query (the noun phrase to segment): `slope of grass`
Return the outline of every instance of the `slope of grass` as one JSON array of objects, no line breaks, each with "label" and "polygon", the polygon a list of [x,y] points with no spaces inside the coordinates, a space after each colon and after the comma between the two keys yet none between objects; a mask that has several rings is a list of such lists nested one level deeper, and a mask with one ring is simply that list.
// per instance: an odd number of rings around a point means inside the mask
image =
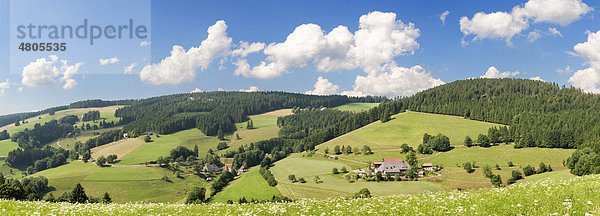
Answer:
[{"label": "slope of grass", "polygon": [[[278,110],[261,114],[249,116],[250,118],[253,122],[253,126],[256,128],[271,126],[277,126],[277,118],[281,116],[289,115],[293,114],[291,109],[280,109],[282,110]],[[247,123],[242,123],[241,125],[245,127]]]},{"label": "slope of grass", "polygon": [[461,117],[415,112],[406,112],[395,115],[393,120],[385,123],[378,121],[362,128],[329,141],[318,146],[319,150],[328,147],[332,150],[335,145],[345,145],[358,146],[362,148],[363,145],[369,145],[373,150],[382,149],[398,149],[404,142],[411,146],[416,147],[422,143],[422,138],[424,133],[435,135],[442,133],[450,138],[451,146],[462,145],[464,140],[467,135],[476,139],[479,133],[487,134],[488,129],[493,126],[499,126],[498,124],[469,120]]},{"label": "slope of grass", "polygon": [[124,139],[104,145],[96,147],[91,149],[91,155],[93,159],[97,158],[101,156],[107,156],[113,154],[117,155],[118,159],[122,158],[126,156],[130,153],[134,151],[145,144],[143,137],[138,137],[136,138]]},{"label": "slope of grass", "polygon": [[[271,170],[278,182],[277,188],[283,195],[293,199],[310,198],[322,199],[329,198],[334,198],[342,196],[350,196],[363,188],[368,188],[374,195],[379,196],[398,194],[405,194],[418,193],[428,191],[438,191],[443,189],[441,187],[429,182],[371,182],[359,181],[351,183],[344,179],[342,175],[331,175],[333,167],[340,169],[344,165],[349,171],[353,165],[339,160],[324,159],[320,159],[320,156],[308,157],[300,157],[297,153],[289,157],[275,163]],[[292,174],[299,178],[305,178],[308,183],[291,183],[287,177]],[[317,176],[321,179],[322,183],[316,183],[314,180]]]},{"label": "slope of grass", "polygon": [[[32,176],[44,176],[48,179],[49,185],[55,189],[50,192],[59,197],[62,193],[71,191],[77,183],[81,183],[89,195],[100,197],[107,191],[111,196],[113,201],[122,203],[129,202],[161,202],[172,203],[183,202],[186,192],[194,186],[203,186],[207,183],[202,179],[196,176],[189,175],[182,178],[178,178],[170,171],[162,168],[152,167],[99,167],[92,163],[84,163],[80,161],[73,161],[68,164],[36,173]],[[167,176],[170,181],[161,180],[162,176]]]},{"label": "slope of grass", "polygon": [[[94,124],[99,125],[99,122],[103,119],[108,122],[112,121],[117,122],[119,119],[113,115],[118,108],[125,107],[120,105],[118,106],[114,106],[91,108],[87,108],[69,109],[56,112],[55,115],[49,116],[51,115],[45,114],[30,118],[27,123],[16,126],[13,124],[7,125],[2,127],[1,130],[7,130],[11,134],[15,133],[20,132],[26,129],[32,129],[36,123],[45,124],[43,123],[48,122],[54,119],[59,119],[67,115],[75,115],[79,117],[85,113],[89,111],[100,111],[101,115],[101,120],[95,122],[89,121],[84,123],[89,123],[92,127]],[[82,122],[80,121],[75,125],[80,126]]]},{"label": "slope of grass", "polygon": [[600,215],[600,175],[595,175],[559,180],[546,180],[529,182],[514,185],[504,188],[494,188],[478,190],[429,193],[410,195],[400,195],[360,199],[303,200],[299,202],[283,203],[246,204],[171,205],[143,203],[133,204],[77,204],[0,200],[0,206],[3,210],[3,214],[14,215],[31,215],[36,214],[53,215],[324,215],[472,215]]},{"label": "slope of grass", "polygon": [[337,109],[341,111],[345,111],[360,112],[368,110],[379,105],[379,103],[351,103],[340,106],[334,108]]},{"label": "slope of grass", "polygon": [[198,145],[200,154],[201,155],[205,154],[210,149],[216,150],[216,147],[219,141],[216,137],[208,136],[204,135],[200,130],[194,128],[167,135],[161,135],[160,137],[152,136],[153,141],[144,144],[126,156],[122,158],[120,164],[141,164],[145,162],[156,160],[159,156],[168,156],[171,150],[178,146],[184,146],[193,149],[194,145]]},{"label": "slope of grass", "polygon": [[563,161],[567,159],[574,151],[574,149],[562,149],[540,148],[531,148],[515,149],[512,145],[500,144],[500,145],[487,148],[477,147],[473,147],[469,148],[465,147],[457,147],[450,151],[439,153],[439,155],[423,156],[425,157],[421,162],[428,162],[445,166],[452,166],[461,165],[467,161],[471,162],[475,161],[478,165],[482,166],[486,164],[493,166],[497,164],[503,167],[508,167],[507,162],[512,161],[514,165],[523,167],[529,164],[533,166],[538,166],[542,162],[554,166],[563,166]]},{"label": "slope of grass", "polygon": [[9,152],[17,148],[18,146],[18,144],[14,142],[13,142],[9,139],[4,140],[0,141],[0,157],[4,157],[8,156],[8,152]]},{"label": "slope of grass", "polygon": [[264,178],[260,175],[259,170],[259,166],[250,168],[248,172],[241,175],[240,178],[230,183],[231,185],[227,187],[221,192],[217,193],[212,199],[211,197],[211,202],[226,202],[231,199],[234,202],[238,201],[240,198],[244,197],[248,200],[256,199],[257,200],[270,200],[274,195],[279,196],[280,194],[278,190],[274,187],[269,186]]}]

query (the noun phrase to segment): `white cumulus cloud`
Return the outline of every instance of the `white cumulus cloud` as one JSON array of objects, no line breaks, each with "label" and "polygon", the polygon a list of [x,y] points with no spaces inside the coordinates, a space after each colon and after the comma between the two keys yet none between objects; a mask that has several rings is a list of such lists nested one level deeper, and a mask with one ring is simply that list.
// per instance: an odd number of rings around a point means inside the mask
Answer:
[{"label": "white cumulus cloud", "polygon": [[120,61],[117,57],[113,57],[111,58],[103,59],[99,59],[99,63],[102,65],[112,64],[116,63]]},{"label": "white cumulus cloud", "polygon": [[591,7],[579,0],[530,0],[522,7],[518,6],[513,9],[513,13],[517,16],[521,16],[532,19],[535,22],[545,22],[557,24],[565,26],[579,19],[583,15],[593,10]]},{"label": "white cumulus cloud", "polygon": [[140,80],[158,85],[159,84],[177,84],[185,82],[190,82],[195,78],[197,69],[203,70],[207,68],[214,59],[227,56],[231,52],[232,40],[226,33],[227,27],[225,21],[220,20],[208,28],[208,35],[206,39],[201,42],[200,46],[191,48],[187,51],[181,46],[175,45],[171,52],[171,56],[167,57],[158,63],[144,66],[140,74]]},{"label": "white cumulus cloud", "polygon": [[[293,32],[289,34],[283,43],[270,43],[263,51],[267,58],[259,64],[249,69],[243,68],[236,70],[236,75],[266,79],[280,76],[291,67],[303,68],[313,62],[318,71],[325,72],[336,70],[347,70],[361,68],[366,71],[375,70],[382,64],[391,62],[395,56],[412,54],[420,47],[416,39],[420,36],[420,32],[412,23],[406,24],[396,18],[396,13],[385,13],[376,11],[359,17],[359,29],[353,33],[344,26],[338,26],[326,35],[319,25],[310,23],[301,25],[295,28]],[[245,68],[247,64],[236,64]],[[237,63],[244,63],[244,60]]]},{"label": "white cumulus cloud", "polygon": [[78,72],[79,68],[84,64],[81,62],[79,62],[73,65],[68,65],[67,60],[61,60],[62,65],[61,67],[61,71],[63,71],[63,76],[59,79],[64,82],[66,83],[63,85],[63,89],[71,89],[75,87],[78,84],[75,79],[71,78]]},{"label": "white cumulus cloud", "polygon": [[[256,86],[250,86],[249,89],[241,89],[238,91],[243,92],[255,92],[259,91],[259,88]],[[218,90],[221,91],[222,91],[222,89]]]},{"label": "white cumulus cloud", "polygon": [[600,93],[600,72],[595,68],[592,67],[581,70],[579,70],[573,74],[574,75],[570,77],[568,81],[570,83],[574,86],[580,88],[584,91],[594,93]]},{"label": "white cumulus cloud", "polygon": [[266,47],[265,43],[260,42],[256,42],[249,44],[250,43],[244,41],[240,41],[237,49],[233,50],[231,54],[233,56],[238,56],[245,57],[249,54],[261,51]]},{"label": "white cumulus cloud", "polygon": [[8,78],[5,82],[1,82],[0,85],[0,95],[4,95],[5,94],[5,90],[10,88],[10,84]]},{"label": "white cumulus cloud", "polygon": [[573,76],[569,78],[568,82],[574,86],[580,88],[585,91],[595,93],[600,93],[600,31],[594,33],[588,33],[588,37],[586,42],[576,44],[574,47],[575,53],[576,55],[581,57],[586,60],[586,63],[590,65],[590,67],[582,70],[579,70],[573,74]]},{"label": "white cumulus cloud", "polygon": [[51,55],[48,59],[44,58],[40,58],[24,67],[22,73],[22,78],[21,83],[26,86],[32,87],[36,87],[53,85],[58,83],[56,79],[61,73],[62,75],[59,81],[64,82],[63,87],[65,89],[70,89],[76,86],[77,83],[73,76],[78,73],[79,69],[83,64],[83,62],[79,62],[72,65],[68,65],[67,60],[60,60],[56,55]]},{"label": "white cumulus cloud", "polygon": [[339,86],[332,83],[327,79],[326,79],[321,76],[319,76],[316,83],[314,85],[314,90],[307,91],[305,92],[306,94],[319,95],[330,95],[337,94],[338,90],[339,90]]},{"label": "white cumulus cloud", "polygon": [[380,70],[376,73],[371,73],[365,76],[357,76],[352,90],[341,92],[345,95],[355,96],[378,95],[390,97],[401,96],[409,96],[423,90],[440,85],[444,84],[443,80],[432,78],[431,76],[422,66],[417,65],[410,68],[400,67],[393,63],[389,63],[380,68]]},{"label": "white cumulus cloud", "polygon": [[443,12],[439,17],[439,18],[441,21],[444,26],[445,24],[446,17],[451,13],[447,10]]},{"label": "white cumulus cloud", "polygon": [[488,69],[484,75],[480,76],[480,78],[504,78],[513,77],[519,74],[521,73],[519,71],[515,71],[513,72],[507,71],[500,73],[500,72],[496,67],[492,66],[488,68]]},{"label": "white cumulus cloud", "polygon": [[190,93],[199,93],[203,92],[201,89],[197,88],[193,89],[195,90],[190,91]]},{"label": "white cumulus cloud", "polygon": [[516,6],[509,12],[500,11],[491,13],[479,12],[475,14],[472,18],[464,17],[460,18],[460,29],[465,36],[474,35],[473,40],[488,39],[505,39],[509,46],[513,37],[529,27],[529,23],[532,21],[535,23],[543,22],[557,24],[564,26],[579,19],[593,9],[580,0],[530,0],[523,6]]}]

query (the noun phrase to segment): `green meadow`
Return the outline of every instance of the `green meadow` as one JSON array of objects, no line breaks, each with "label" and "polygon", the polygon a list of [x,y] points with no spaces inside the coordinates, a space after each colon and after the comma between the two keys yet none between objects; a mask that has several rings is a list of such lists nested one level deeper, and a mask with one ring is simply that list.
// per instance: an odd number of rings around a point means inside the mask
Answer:
[{"label": "green meadow", "polygon": [[361,112],[368,110],[379,105],[379,103],[350,103],[343,105],[334,108],[342,111]]},{"label": "green meadow", "polygon": [[324,143],[318,146],[319,150],[328,147],[332,150],[335,145],[346,145],[362,147],[364,145],[369,145],[373,150],[382,149],[398,149],[401,145],[405,143],[416,148],[422,141],[423,134],[427,133],[434,135],[441,133],[449,137],[452,146],[462,145],[466,136],[470,136],[476,138],[480,133],[487,134],[489,128],[493,126],[501,126],[497,124],[465,119],[461,117],[415,112],[405,112],[393,116],[393,119],[385,123],[378,121],[357,130]]},{"label": "green meadow", "polygon": [[199,129],[194,128],[167,135],[160,135],[160,137],[152,136],[153,141],[144,144],[126,156],[122,158],[120,164],[143,164],[143,163],[156,160],[160,156],[169,156],[170,151],[178,146],[184,146],[193,150],[195,144],[197,145],[201,154],[206,152],[210,149],[216,150],[216,147],[219,141],[216,137],[204,135]]},{"label": "green meadow", "polygon": [[243,197],[249,201],[253,199],[260,200],[270,200],[274,195],[279,196],[281,195],[278,190],[274,187],[269,186],[264,178],[260,175],[259,170],[259,166],[250,168],[248,172],[242,174],[221,192],[217,193],[214,197],[211,198],[210,202],[226,202],[229,200],[236,202]]},{"label": "green meadow", "polygon": [[[152,167],[99,167],[93,163],[84,163],[80,161],[73,161],[68,164],[36,173],[32,176],[45,176],[49,181],[49,186],[55,188],[51,192],[55,197],[60,195],[65,192],[69,192],[77,183],[81,183],[88,195],[100,197],[106,192],[110,194],[114,202],[122,203],[129,202],[155,202],[180,203],[185,200],[186,192],[194,186],[206,186],[205,180],[193,175],[184,175],[183,178],[178,178],[170,171],[162,168]],[[169,181],[160,180],[163,176],[167,176]]]},{"label": "green meadow", "polygon": [[[283,195],[293,199],[312,198],[321,199],[351,196],[363,188],[368,188],[375,196],[383,196],[397,194],[408,194],[419,193],[429,191],[439,191],[444,189],[433,183],[423,181],[407,182],[374,182],[358,181],[351,183],[344,179],[342,174],[335,175],[331,174],[334,167],[340,169],[345,166],[350,171],[353,165],[339,160],[325,159],[318,155],[310,157],[301,157],[298,153],[293,155],[275,163],[271,170],[278,182],[277,188]],[[288,180],[288,175],[294,175],[298,178],[305,178],[306,183],[293,183]],[[323,183],[316,183],[314,178],[318,176]]]}]

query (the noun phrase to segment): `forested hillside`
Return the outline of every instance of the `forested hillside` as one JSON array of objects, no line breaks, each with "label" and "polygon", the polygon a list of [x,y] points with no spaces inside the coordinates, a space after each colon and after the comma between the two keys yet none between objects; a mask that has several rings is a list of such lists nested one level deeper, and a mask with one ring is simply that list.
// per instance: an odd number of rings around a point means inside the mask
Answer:
[{"label": "forested hillside", "polygon": [[510,130],[517,147],[579,148],[567,162],[573,173],[580,175],[600,172],[600,159],[597,155],[600,150],[598,142],[600,135],[600,95],[585,93],[578,89],[561,87],[555,84],[537,81],[518,79],[471,79],[457,81],[418,93],[414,96],[403,99],[406,107],[411,110],[425,112],[463,116],[470,119],[501,123],[510,125]]},{"label": "forested hillside", "polygon": [[157,97],[136,101],[129,106],[116,110],[115,116],[122,117],[122,121],[128,124],[123,128],[126,132],[137,134],[152,131],[162,134],[167,134],[191,128],[197,128],[212,137],[220,132],[227,133],[235,131],[235,123],[246,121],[248,115],[257,114],[284,108],[303,107],[330,107],[337,106],[352,102],[381,102],[384,98],[375,97],[355,98],[343,96],[319,96],[277,92],[255,92],[251,93],[239,92],[205,92],[207,93],[181,94]]}]

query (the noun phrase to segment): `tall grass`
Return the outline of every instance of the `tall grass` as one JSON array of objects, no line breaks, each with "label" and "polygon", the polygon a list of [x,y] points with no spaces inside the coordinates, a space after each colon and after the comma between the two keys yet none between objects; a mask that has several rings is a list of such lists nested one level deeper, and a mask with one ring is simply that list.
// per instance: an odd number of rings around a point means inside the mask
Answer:
[{"label": "tall grass", "polygon": [[426,193],[415,195],[402,195],[361,199],[351,199],[341,198],[322,201],[310,200],[301,200],[294,202],[286,203],[240,204],[211,204],[189,205],[157,204],[144,203],[128,204],[79,204],[36,202],[24,202],[4,200],[0,201],[0,209],[3,215],[31,215],[36,214],[53,215],[414,215],[418,214],[429,215],[572,215],[600,215],[600,174],[563,180],[543,180],[514,185],[509,187],[464,191]]}]

